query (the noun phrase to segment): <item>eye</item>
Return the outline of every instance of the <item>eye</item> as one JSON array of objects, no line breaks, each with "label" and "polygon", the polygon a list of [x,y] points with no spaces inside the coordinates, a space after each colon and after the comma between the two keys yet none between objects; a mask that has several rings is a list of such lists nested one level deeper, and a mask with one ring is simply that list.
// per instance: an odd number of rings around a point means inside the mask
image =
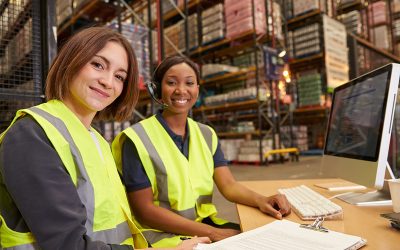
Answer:
[{"label": "eye", "polygon": [[124,82],[125,82],[126,79],[124,79],[126,78],[121,75],[117,75],[119,74],[115,75],[115,79],[116,77],[119,81]]},{"label": "eye", "polygon": [[188,81],[186,84],[191,86],[195,84],[193,81]]},{"label": "eye", "polygon": [[175,84],[175,81],[171,80],[169,80],[168,79],[167,84],[172,86],[173,85]]},{"label": "eye", "polygon": [[93,64],[94,68],[98,69],[102,69],[100,70],[104,69],[103,65],[100,63],[96,61],[92,61],[91,64],[92,66]]}]

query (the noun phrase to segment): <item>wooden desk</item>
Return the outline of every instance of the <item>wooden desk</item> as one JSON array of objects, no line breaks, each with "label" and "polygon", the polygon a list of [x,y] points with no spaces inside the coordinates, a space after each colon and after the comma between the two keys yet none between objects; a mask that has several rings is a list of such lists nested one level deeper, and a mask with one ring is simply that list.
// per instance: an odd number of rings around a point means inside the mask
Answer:
[{"label": "wooden desk", "polygon": [[[363,207],[359,207],[348,204],[338,199],[331,200],[341,206],[344,212],[344,219],[336,221],[325,221],[323,225],[327,228],[336,231],[359,236],[367,240],[367,245],[361,249],[380,249],[384,250],[393,249],[398,249],[400,238],[400,232],[391,227],[388,220],[380,216],[381,213],[386,213],[393,212],[391,206]],[[287,180],[265,181],[249,181],[240,183],[261,194],[268,196],[276,194],[278,188],[297,186],[302,184],[306,185],[326,197],[330,197],[338,193],[336,192],[330,192],[321,188],[316,187],[312,184],[327,182],[337,182],[341,179],[309,179],[307,180]],[[262,213],[258,209],[238,204],[237,207],[240,223],[243,231],[247,231],[274,221],[275,219]],[[299,223],[311,223],[308,221],[303,221],[293,212],[288,216],[285,219]]]}]

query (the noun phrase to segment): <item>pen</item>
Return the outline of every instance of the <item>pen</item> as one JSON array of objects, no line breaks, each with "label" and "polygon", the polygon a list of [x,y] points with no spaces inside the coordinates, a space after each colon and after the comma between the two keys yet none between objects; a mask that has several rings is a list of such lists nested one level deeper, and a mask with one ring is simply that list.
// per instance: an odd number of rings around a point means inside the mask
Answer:
[{"label": "pen", "polygon": [[187,240],[191,239],[191,237],[187,237],[184,236],[180,237],[180,241],[181,240],[184,241],[182,240]]}]

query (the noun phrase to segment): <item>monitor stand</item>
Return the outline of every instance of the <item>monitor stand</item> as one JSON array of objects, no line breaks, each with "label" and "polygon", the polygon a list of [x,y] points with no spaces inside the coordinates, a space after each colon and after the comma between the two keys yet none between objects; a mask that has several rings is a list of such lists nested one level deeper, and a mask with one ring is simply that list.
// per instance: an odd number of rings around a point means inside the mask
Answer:
[{"label": "monitor stand", "polygon": [[[356,192],[346,193],[336,197],[339,199],[353,205],[362,206],[388,206],[392,205],[392,202],[388,185],[388,184],[385,180],[383,186],[381,190],[377,190],[370,192],[364,193],[360,192]],[[393,173],[388,163],[386,163],[385,179],[393,179],[394,177]]]}]

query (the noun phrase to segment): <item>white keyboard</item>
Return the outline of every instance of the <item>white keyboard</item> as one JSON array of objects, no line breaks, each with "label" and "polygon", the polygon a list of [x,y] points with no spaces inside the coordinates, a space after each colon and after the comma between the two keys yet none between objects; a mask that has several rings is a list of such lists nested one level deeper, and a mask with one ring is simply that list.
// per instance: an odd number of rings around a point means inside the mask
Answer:
[{"label": "white keyboard", "polygon": [[288,200],[291,205],[292,209],[302,220],[314,220],[318,217],[322,216],[326,219],[343,219],[343,211],[341,207],[313,190],[304,185],[300,185],[295,187],[278,189],[278,193],[285,194]]}]

